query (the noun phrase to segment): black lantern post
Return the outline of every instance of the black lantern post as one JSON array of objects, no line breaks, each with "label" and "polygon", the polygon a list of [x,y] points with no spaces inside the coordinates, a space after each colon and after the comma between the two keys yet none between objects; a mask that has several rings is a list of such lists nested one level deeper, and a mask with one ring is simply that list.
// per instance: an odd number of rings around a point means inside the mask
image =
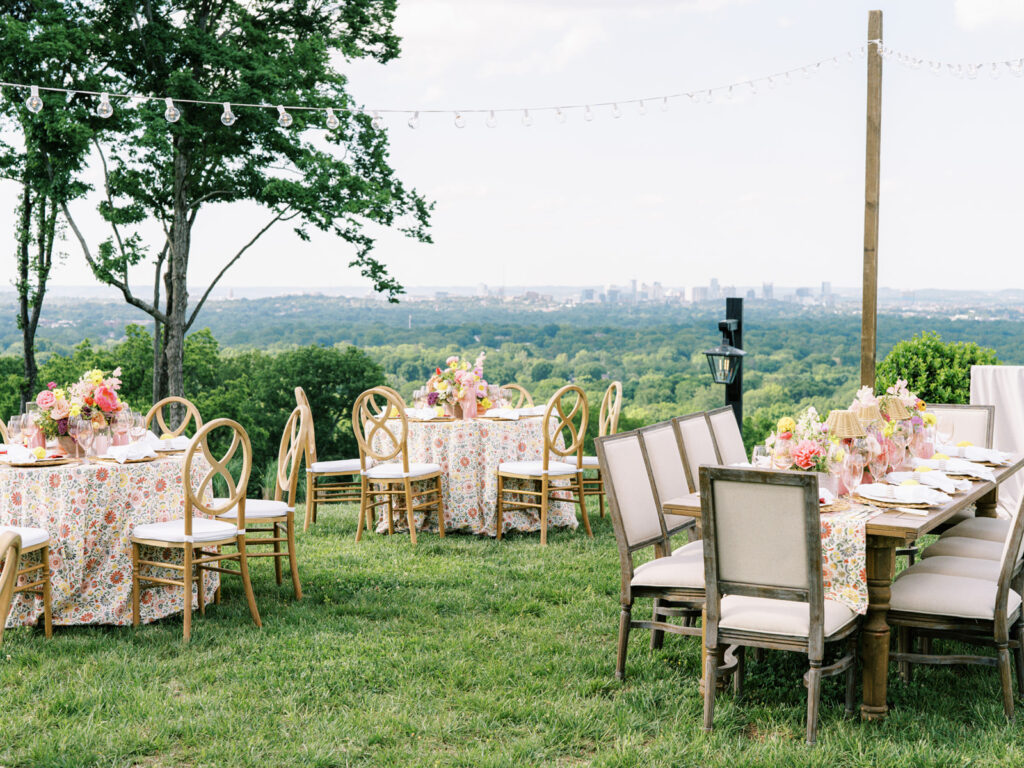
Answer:
[{"label": "black lantern post", "polygon": [[713,378],[716,383],[725,385],[725,403],[732,407],[738,424],[742,431],[742,360],[745,353],[742,348],[742,330],[743,298],[726,298],[726,319],[719,322],[719,329],[722,334],[722,342],[716,347],[705,352]]}]

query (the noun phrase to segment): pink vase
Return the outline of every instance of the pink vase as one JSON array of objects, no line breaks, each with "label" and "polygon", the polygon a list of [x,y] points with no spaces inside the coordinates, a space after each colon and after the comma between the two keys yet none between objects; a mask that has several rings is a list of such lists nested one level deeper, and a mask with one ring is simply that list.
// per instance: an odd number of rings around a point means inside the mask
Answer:
[{"label": "pink vase", "polygon": [[462,419],[466,420],[476,418],[477,414],[477,399],[474,391],[468,394],[461,400],[462,412]]},{"label": "pink vase", "polygon": [[46,448],[46,439],[42,429],[36,428],[28,433],[27,440],[27,448],[32,449],[39,447]]},{"label": "pink vase", "polygon": [[129,432],[114,432],[113,435],[112,445],[117,446],[127,445],[130,443]]}]

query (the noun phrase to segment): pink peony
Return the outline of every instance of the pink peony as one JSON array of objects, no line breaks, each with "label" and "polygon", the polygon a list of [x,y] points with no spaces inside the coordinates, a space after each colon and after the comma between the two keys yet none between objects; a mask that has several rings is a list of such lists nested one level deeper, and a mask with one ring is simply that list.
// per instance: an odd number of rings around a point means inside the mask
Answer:
[{"label": "pink peony", "polygon": [[47,384],[47,388],[50,390],[54,390],[57,386],[56,382],[52,381]]},{"label": "pink peony", "polygon": [[118,406],[118,398],[114,391],[105,386],[100,386],[95,390],[94,397],[96,405],[104,412],[113,412]]},{"label": "pink peony", "polygon": [[65,399],[56,400],[56,401],[50,413],[51,418],[58,421],[69,417],[70,411],[70,403]]},{"label": "pink peony", "polygon": [[36,403],[42,410],[48,410],[52,408],[56,399],[53,393],[49,390],[42,390],[37,396]]},{"label": "pink peony", "polygon": [[815,464],[818,457],[822,455],[820,446],[815,442],[808,440],[804,440],[799,443],[792,449],[791,454],[795,464],[800,468],[806,470],[811,469]]}]

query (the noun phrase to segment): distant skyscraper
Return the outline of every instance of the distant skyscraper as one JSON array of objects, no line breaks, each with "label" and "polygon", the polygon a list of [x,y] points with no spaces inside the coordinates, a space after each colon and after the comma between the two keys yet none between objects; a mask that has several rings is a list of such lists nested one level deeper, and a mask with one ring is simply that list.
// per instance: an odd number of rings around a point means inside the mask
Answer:
[{"label": "distant skyscraper", "polygon": [[747,290],[746,295],[746,299],[749,300],[753,300],[756,298],[756,294],[755,290],[751,288]]},{"label": "distant skyscraper", "polygon": [[722,297],[721,291],[718,279],[716,278],[711,278],[708,294],[708,299],[714,300]]},{"label": "distant skyscraper", "polygon": [[774,296],[773,287],[773,283],[763,283],[762,288],[762,298],[765,300],[773,300]]},{"label": "distant skyscraper", "polygon": [[692,290],[692,302],[697,303],[709,301],[709,288],[702,286],[694,286]]},{"label": "distant skyscraper", "polygon": [[832,292],[831,289],[831,283],[827,281],[823,281],[821,285],[821,293],[822,297],[826,298],[830,296]]},{"label": "distant skyscraper", "polygon": [[631,299],[633,304],[636,304],[638,300],[638,287],[636,279],[631,279]]}]

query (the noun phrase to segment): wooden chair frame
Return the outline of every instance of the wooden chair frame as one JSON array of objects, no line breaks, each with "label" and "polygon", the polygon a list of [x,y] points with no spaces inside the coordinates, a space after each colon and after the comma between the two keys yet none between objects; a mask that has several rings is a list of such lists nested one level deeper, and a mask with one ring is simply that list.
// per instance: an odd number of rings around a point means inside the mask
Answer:
[{"label": "wooden chair frame", "polygon": [[298,385],[295,389],[296,404],[309,409],[308,428],[306,432],[306,444],[304,452],[306,467],[305,510],[303,531],[307,531],[310,525],[317,522],[318,508],[321,504],[334,504],[348,502],[359,502],[361,486],[359,471],[347,472],[316,472],[311,467],[318,462],[314,422],[308,398],[302,387]]},{"label": "wooden chair frame", "polygon": [[[270,557],[274,559],[275,577],[277,585],[283,584],[282,559],[288,559],[296,600],[302,600],[302,592],[297,563],[294,513],[299,475],[303,453],[307,449],[308,437],[307,431],[312,418],[306,405],[300,405],[294,408],[285,425],[279,447],[275,477],[274,501],[285,502],[288,508],[282,515],[250,517],[245,534],[248,558]],[[272,551],[251,551],[251,547],[271,547]],[[232,523],[234,518],[225,518],[221,512],[218,518]],[[281,551],[281,544],[286,544],[286,551]]]},{"label": "wooden chair frame", "polygon": [[[714,416],[727,413],[735,419],[733,410],[731,406],[723,406],[723,407],[711,410],[704,413],[712,439],[717,459],[719,464],[725,465],[725,460],[719,438],[713,419]],[[744,460],[749,461],[749,457],[744,446]],[[740,429],[740,436],[742,442],[742,429]]]},{"label": "wooden chair frame", "polygon": [[[651,649],[660,648],[664,632],[683,635],[700,636],[702,631],[696,624],[696,619],[700,617],[705,597],[705,591],[678,587],[633,586],[632,581],[635,572],[634,553],[653,546],[656,558],[671,556],[671,544],[656,492],[654,496],[661,533],[647,540],[629,543],[623,518],[621,502],[610,474],[607,478],[607,490],[610,514],[618,548],[621,572],[620,593],[620,616],[615,675],[617,679],[624,679],[629,634],[632,627],[652,630]],[[639,431],[598,437],[594,442],[601,467],[608,467],[607,447],[619,441],[636,440],[642,453],[643,449]],[[654,598],[654,610],[651,621],[634,620],[631,613],[634,600],[647,597]],[[670,616],[681,616],[685,620],[682,625],[663,620]]]},{"label": "wooden chair frame", "polygon": [[524,402],[526,407],[534,407],[534,403],[531,393],[524,387],[517,383],[509,383],[499,387],[499,391],[504,391],[509,390],[518,394],[518,398],[515,404],[509,407],[516,409],[524,407]]},{"label": "wooden chair frame", "polygon": [[[890,654],[890,660],[898,662],[901,676],[905,681],[911,680],[913,664],[936,665],[971,665],[994,666],[998,668],[1005,716],[1011,721],[1015,718],[1010,655],[1012,651],[1019,694],[1024,695],[1024,617],[1020,606],[1011,614],[1007,613],[1009,590],[1014,587],[1019,593],[1024,585],[1021,559],[1022,541],[1024,537],[1024,499],[1009,532],[1000,567],[993,620],[976,619],[901,611],[890,609],[885,617],[889,626],[898,628],[897,652]],[[962,654],[932,654],[930,639],[945,638],[996,649],[997,657]],[[915,642],[919,637],[923,642],[922,652],[915,651]]]},{"label": "wooden chair frame", "polygon": [[680,434],[672,421],[649,425],[637,430],[640,438],[641,448],[645,461],[645,466],[652,490],[659,507],[659,512],[669,537],[685,532],[691,542],[699,537],[699,528],[698,521],[693,517],[681,522],[672,521],[671,526],[666,519],[663,506],[669,499],[662,498],[654,473],[647,435],[656,430],[663,429],[668,425],[672,432],[679,455],[680,467],[685,469],[685,461]]},{"label": "wooden chair frame", "polygon": [[[133,627],[140,624],[140,597],[143,584],[157,584],[182,587],[184,592],[183,639],[188,643],[191,633],[192,607],[191,594],[194,580],[198,580],[198,608],[201,615],[205,615],[204,581],[206,571],[241,576],[251,618],[258,627],[262,626],[250,579],[247,559],[245,519],[246,490],[252,467],[252,450],[249,437],[241,425],[230,419],[220,418],[206,424],[197,433],[185,455],[183,470],[184,500],[184,530],[186,542],[173,542],[132,536],[132,597]],[[198,511],[213,519],[235,506],[237,510],[236,533],[221,539],[199,542],[191,541],[193,512]],[[163,549],[183,549],[184,564],[142,559],[141,546]],[[209,434],[220,428],[227,428],[233,431],[231,444],[220,460],[214,457],[208,445]],[[215,476],[223,478],[228,488],[228,498],[213,508],[205,500],[207,489],[212,493],[212,483]],[[193,489],[190,480],[193,461],[200,450],[209,466],[202,478],[197,489]],[[226,466],[240,448],[242,452],[242,470],[236,483]],[[142,574],[142,566],[181,573],[181,580]],[[221,564],[226,561],[238,562],[238,570],[225,569]],[[221,547],[234,544],[236,552],[222,553]],[[220,602],[219,588],[214,601]]]},{"label": "wooden chair frame", "polygon": [[[202,428],[203,422],[198,410],[193,403],[183,397],[171,396],[165,398],[154,404],[147,413],[145,421],[147,429],[151,429],[151,424],[154,415],[161,431],[158,437],[166,433],[175,437],[182,435],[191,421],[195,422],[196,433]],[[164,415],[164,407],[169,405],[182,407],[186,411],[181,423],[175,428],[168,427]]]},{"label": "wooden chair frame", "polygon": [[[588,420],[587,396],[580,387],[571,384],[562,387],[553,395],[546,408],[543,420],[544,441],[541,476],[501,471],[499,464],[498,479],[496,521],[496,540],[502,539],[504,509],[536,509],[540,511],[541,545],[546,545],[549,503],[554,494],[567,491],[573,494],[580,511],[587,535],[593,537],[582,489],[582,451]],[[570,472],[549,473],[549,463],[570,456],[575,457],[574,469]],[[504,484],[510,478],[533,483],[533,488],[510,489]],[[558,435],[568,432],[569,442],[560,449],[557,444]],[[565,403],[574,393],[576,398],[567,412]],[[569,484],[557,486],[553,483],[563,481]],[[577,427],[574,420],[578,418],[581,424]]]},{"label": "wooden chair frame", "polygon": [[690,457],[680,425],[684,422],[694,420],[702,422],[705,426],[711,438],[711,442],[714,449],[716,463],[720,464],[721,460],[717,445],[714,440],[714,434],[705,412],[696,412],[671,419],[675,430],[688,485],[691,492],[698,492],[700,488],[700,478],[694,475],[690,465]]},{"label": "wooden chair frame", "polygon": [[[410,478],[410,464],[408,454],[408,421],[405,402],[395,390],[381,386],[362,392],[353,406],[352,421],[360,452],[360,508],[357,526],[356,541],[361,540],[364,525],[369,529],[375,525],[378,507],[386,514],[389,535],[394,533],[394,514],[397,501],[405,507],[412,545],[417,543],[415,511],[435,509],[438,517],[440,538],[445,537],[445,518],[441,470]],[[399,457],[402,467],[402,476],[391,478],[368,478],[366,473],[370,466],[389,462]],[[392,449],[382,452],[374,448],[373,442],[378,433],[382,433],[391,443]],[[416,490],[413,484],[426,481],[430,484],[426,490]],[[397,423],[398,433],[393,428],[392,423]],[[396,417],[389,416],[393,412],[398,412]]]},{"label": "wooden chair frame", "polygon": [[7,430],[6,425],[1,419],[0,422],[0,440],[5,444],[9,444],[10,440],[9,434]]},{"label": "wooden chair frame", "polygon": [[[848,653],[829,665],[823,666],[826,637],[824,633],[824,594],[817,477],[808,473],[785,472],[702,466],[700,473],[706,591],[704,632],[705,642],[704,731],[712,730],[717,680],[724,674],[735,672],[734,688],[738,696],[742,691],[744,671],[743,651],[745,647],[768,648],[801,652],[807,654],[810,668],[804,676],[804,683],[808,689],[806,742],[814,744],[816,739],[821,678],[846,673],[846,714],[854,715],[855,695],[856,639],[860,621],[855,621],[826,639],[831,643],[846,641]],[[807,579],[804,587],[781,586],[767,574],[762,583],[722,579],[719,566],[716,497],[713,486],[719,481],[794,487],[801,489],[804,518]],[[725,628],[720,626],[722,596],[731,595],[805,602],[809,607],[809,631],[807,637],[793,636]],[[735,645],[737,649],[732,655],[736,663],[719,667],[719,649]],[[760,510],[750,510],[751,515],[761,514]]]},{"label": "wooden chair frame", "polygon": [[[603,395],[599,411],[598,432],[599,437],[617,434],[622,403],[622,384],[618,381],[613,381]],[[594,496],[598,497],[600,518],[605,516],[605,495],[602,476],[600,467],[584,468],[582,484],[584,499],[588,496]],[[589,478],[585,473],[592,470],[595,474]]]},{"label": "wooden chair frame", "polygon": [[[13,561],[14,575],[12,590],[9,600],[16,594],[22,593],[39,595],[43,602],[44,633],[47,638],[52,638],[52,609],[51,574],[49,561],[50,539],[29,547],[23,546],[19,536],[18,548],[20,555]],[[6,620],[8,607],[4,609],[3,591],[0,587],[0,639],[2,639],[3,624]],[[6,572],[9,563],[4,559],[4,571]],[[26,562],[28,554],[34,556]],[[5,551],[0,545],[0,552]]]},{"label": "wooden chair frame", "polygon": [[4,631],[18,577],[22,541],[19,535],[9,531],[0,533],[0,561],[3,565],[0,575],[0,645],[2,645]]}]

